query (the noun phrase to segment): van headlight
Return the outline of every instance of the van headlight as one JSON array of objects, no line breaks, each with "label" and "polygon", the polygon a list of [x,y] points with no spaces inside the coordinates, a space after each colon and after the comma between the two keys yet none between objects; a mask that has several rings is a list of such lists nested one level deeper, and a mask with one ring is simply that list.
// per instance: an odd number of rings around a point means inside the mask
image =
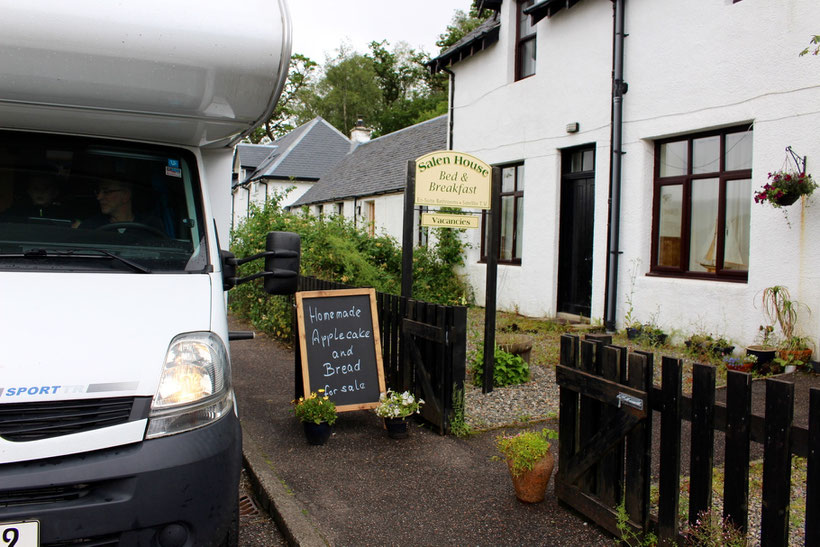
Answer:
[{"label": "van headlight", "polygon": [[224,343],[218,336],[210,332],[181,334],[172,340],[167,352],[159,385],[152,404],[146,438],[154,438],[179,433],[207,425],[219,419],[231,410],[233,400],[230,383],[230,365]]}]

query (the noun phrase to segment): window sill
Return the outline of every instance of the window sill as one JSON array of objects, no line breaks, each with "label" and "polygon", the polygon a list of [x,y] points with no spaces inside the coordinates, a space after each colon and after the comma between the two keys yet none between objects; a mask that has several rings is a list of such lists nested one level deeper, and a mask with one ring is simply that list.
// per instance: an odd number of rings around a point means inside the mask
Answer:
[{"label": "window sill", "polygon": [[708,281],[717,282],[744,283],[748,283],[748,273],[746,272],[735,275],[719,275],[704,273],[694,273],[654,271],[650,271],[645,276],[650,277],[671,278],[678,279],[686,279]]},{"label": "window sill", "polygon": [[[505,261],[500,260],[496,263],[500,266],[521,266],[521,259],[517,259],[519,260]],[[485,264],[487,263],[486,259],[482,259],[477,262],[479,264]]]}]

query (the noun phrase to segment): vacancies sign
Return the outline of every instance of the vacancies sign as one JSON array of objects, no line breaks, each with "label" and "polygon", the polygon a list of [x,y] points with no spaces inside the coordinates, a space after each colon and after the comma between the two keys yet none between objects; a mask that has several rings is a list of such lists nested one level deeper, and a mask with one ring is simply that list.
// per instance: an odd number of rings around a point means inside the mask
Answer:
[{"label": "vacancies sign", "polygon": [[489,165],[471,155],[454,151],[435,151],[416,159],[415,182],[415,205],[425,205],[439,207],[452,207],[490,209],[491,169]]}]

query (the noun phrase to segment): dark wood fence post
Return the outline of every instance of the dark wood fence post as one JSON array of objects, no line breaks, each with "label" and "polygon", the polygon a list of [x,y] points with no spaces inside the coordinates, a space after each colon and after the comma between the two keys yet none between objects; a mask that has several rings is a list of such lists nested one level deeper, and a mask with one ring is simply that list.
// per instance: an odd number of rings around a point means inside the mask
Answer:
[{"label": "dark wood fence post", "polygon": [[676,543],[678,534],[678,519],[680,476],[682,373],[681,360],[663,356],[662,363],[662,382],[660,460],[659,493],[658,525],[659,537],[662,545]]},{"label": "dark wood fence post", "polygon": [[449,384],[446,388],[446,398],[447,418],[445,422],[447,432],[450,432],[450,422],[453,416],[453,410],[455,406],[454,396],[458,395],[463,398],[464,394],[464,385],[466,373],[466,334],[467,308],[462,306],[448,307],[448,316],[447,355],[448,369],[452,372],[449,376]]},{"label": "dark wood fence post", "polygon": [[[601,402],[591,397],[581,395],[579,405],[579,446],[585,446],[599,430],[599,423]],[[600,372],[596,366],[596,351],[599,345],[594,341],[582,340],[580,344],[580,359],[579,368],[583,371],[597,376]],[[586,471],[577,482],[579,488],[586,493],[593,493],[597,492],[596,478],[598,465],[594,464]]]},{"label": "dark wood fence post", "polygon": [[407,164],[406,181],[404,196],[404,210],[402,240],[402,266],[401,289],[401,296],[408,298],[412,298],[413,276],[413,253],[414,249],[413,232],[415,212],[415,160],[408,160]]},{"label": "dark wood fence post", "polygon": [[724,506],[723,517],[729,519],[736,527],[745,532],[748,524],[749,472],[751,421],[751,398],[752,378],[750,374],[729,370],[727,377],[726,408],[727,422],[725,438],[724,491]]},{"label": "dark wood fence post", "polygon": [[[624,453],[624,445],[622,441],[606,453],[602,458],[598,466],[597,493],[600,500],[604,503],[614,507],[621,501],[623,485]],[[605,341],[600,341],[596,351],[599,357],[601,377],[619,383],[621,376],[621,348],[610,346],[605,346]],[[620,412],[616,407],[606,404],[601,404],[600,424],[607,424]]]},{"label": "dark wood fence post", "polygon": [[[563,478],[567,473],[567,464],[575,453],[576,449],[575,441],[578,424],[578,392],[561,386],[559,393],[559,442],[558,475]],[[560,339],[560,364],[570,368],[578,368],[578,348],[579,340],[577,335],[563,334]]]},{"label": "dark wood fence post", "polygon": [[699,513],[710,510],[712,505],[712,477],[714,454],[714,416],[716,367],[709,365],[695,364],[693,370],[693,382],[691,428],[689,520],[690,524],[696,523]]},{"label": "dark wood fence post", "polygon": [[763,477],[761,534],[761,544],[770,547],[786,546],[788,538],[789,510],[791,475],[791,448],[790,439],[794,408],[794,384],[780,380],[766,379],[765,431]]},{"label": "dark wood fence post", "polygon": [[[652,410],[651,405],[647,399],[647,417],[644,424],[637,425],[627,437],[624,505],[631,520],[639,525],[645,532],[648,528],[649,516],[651,457],[651,422]],[[628,358],[628,364],[627,385],[634,388],[647,392],[651,391],[652,383],[653,353],[631,353]]]},{"label": "dark wood fence post", "polygon": [[486,254],[485,320],[483,357],[483,370],[484,374],[482,392],[489,393],[493,391],[496,318],[497,268],[500,243],[501,207],[500,189],[501,185],[501,169],[493,166],[491,182],[491,209],[487,212],[490,228],[485,244]]},{"label": "dark wood fence post", "polygon": [[805,527],[805,545],[820,545],[820,389],[811,387],[809,406],[809,421],[808,458]]}]

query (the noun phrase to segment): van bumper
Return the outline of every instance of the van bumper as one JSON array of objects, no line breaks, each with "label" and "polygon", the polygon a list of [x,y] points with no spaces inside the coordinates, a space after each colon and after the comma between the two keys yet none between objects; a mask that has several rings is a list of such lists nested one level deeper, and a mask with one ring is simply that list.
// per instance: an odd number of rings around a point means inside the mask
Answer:
[{"label": "van bumper", "polygon": [[238,418],[231,412],[214,424],[184,433],[114,448],[77,455],[0,466],[0,522],[35,520],[40,521],[40,542],[43,546],[85,540],[94,545],[101,545],[181,547],[219,545],[232,523],[238,496],[238,484],[241,467],[241,432]]}]

